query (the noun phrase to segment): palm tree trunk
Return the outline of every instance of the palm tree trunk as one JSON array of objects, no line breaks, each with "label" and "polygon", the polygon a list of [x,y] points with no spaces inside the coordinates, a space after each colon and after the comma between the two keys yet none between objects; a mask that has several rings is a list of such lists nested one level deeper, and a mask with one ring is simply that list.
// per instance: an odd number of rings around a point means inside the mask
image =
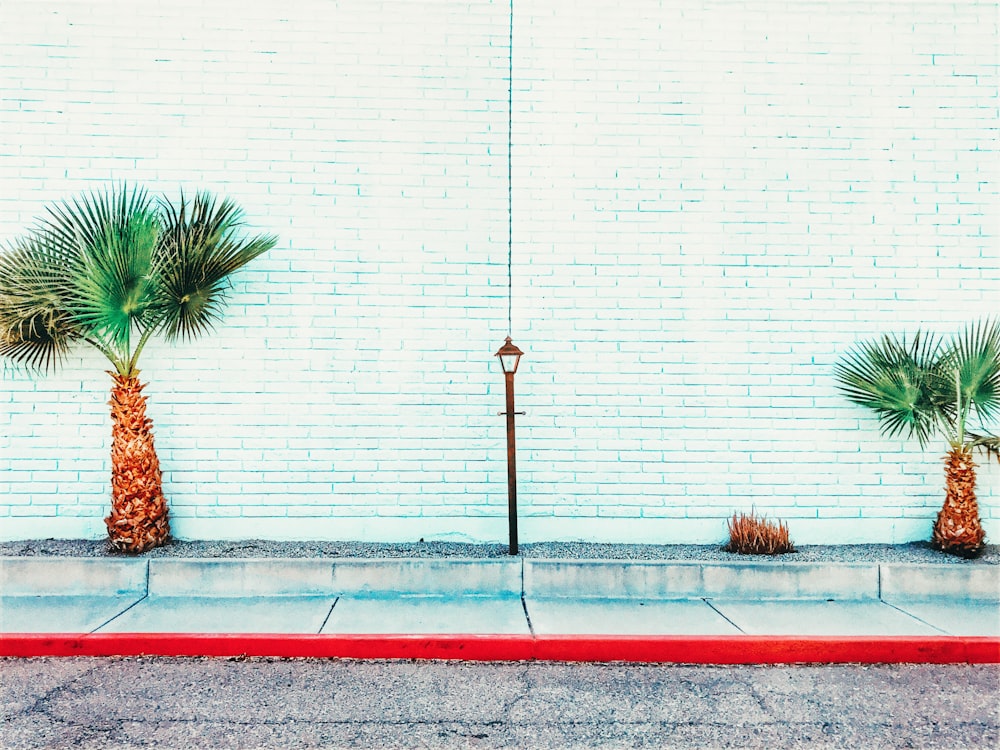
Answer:
[{"label": "palm tree trunk", "polygon": [[109,403],[113,425],[112,440],[112,501],[111,514],[105,519],[112,549],[132,553],[140,553],[165,543],[170,535],[166,501],[162,494],[161,473],[153,442],[152,421],[146,417],[146,398],[141,392],[144,387],[135,376],[123,376],[112,373],[114,382]]},{"label": "palm tree trunk", "polygon": [[985,533],[981,525],[975,493],[976,474],[971,451],[966,447],[951,448],[946,457],[946,498],[933,529],[932,543],[934,547],[950,553],[966,557],[975,557],[984,550]]}]

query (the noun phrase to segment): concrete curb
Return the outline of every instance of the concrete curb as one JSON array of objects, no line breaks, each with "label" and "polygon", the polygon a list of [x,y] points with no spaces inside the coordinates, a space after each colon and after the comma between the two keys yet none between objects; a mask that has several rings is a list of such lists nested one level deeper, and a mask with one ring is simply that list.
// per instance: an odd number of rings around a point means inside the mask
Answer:
[{"label": "concrete curb", "polygon": [[148,591],[147,575],[148,571],[147,561],[126,559],[74,558],[46,558],[0,557],[0,595],[79,595],[112,596],[144,594]]},{"label": "concrete curb", "polygon": [[[507,559],[188,559],[0,558],[0,592],[8,602],[33,612],[104,597],[82,609],[91,623],[77,633],[0,632],[0,656],[252,656],[381,659],[407,658],[500,661],[543,660],[697,663],[702,664],[831,663],[1000,663],[1000,640],[991,629],[946,630],[926,625],[959,612],[991,614],[1000,600],[1000,567],[921,564],[827,564],[767,561],[751,563],[595,560]],[[227,632],[129,632],[90,631],[136,602],[201,602],[200,607],[229,609],[258,598],[254,606],[273,609],[272,597],[316,599],[345,597],[352,607],[389,607],[391,611],[430,597],[464,613],[500,601],[515,607],[520,614],[526,600],[537,619],[539,602],[556,602],[558,607],[601,607],[612,601],[629,601],[648,610],[695,605],[716,617],[742,603],[760,607],[820,607],[834,599],[848,608],[885,607],[897,618],[924,618],[927,635],[784,636],[780,635],[563,635],[526,626],[530,633],[505,632],[494,618],[480,634],[373,633],[282,634]],[[923,602],[907,616],[892,602]],[[39,623],[22,615],[22,626],[34,629]],[[695,619],[693,633],[706,633],[703,621]],[[170,629],[157,619],[150,630]],[[36,602],[48,597],[64,603]]]},{"label": "concrete curb", "polygon": [[879,594],[879,567],[873,564],[828,564],[764,561],[760,563],[678,562],[651,561],[647,562],[574,560],[525,560],[524,565],[524,593],[529,596],[552,598],[614,598],[629,597],[649,599],[702,598],[807,599],[877,599]]},{"label": "concrete curb", "polygon": [[543,598],[635,598],[658,599],[695,598],[816,599],[970,599],[1000,602],[1000,566],[968,566],[921,564],[802,563],[765,561],[752,563],[593,560],[418,558],[384,559],[311,559],[295,558],[205,559],[183,558],[153,559],[49,558],[0,557],[0,595],[76,595],[233,596],[330,595],[373,596],[423,595],[444,596],[527,596]]},{"label": "concrete curb", "polygon": [[150,596],[256,597],[260,596],[323,595],[331,592],[331,564],[327,561],[308,559],[274,560],[270,559],[181,559],[149,560],[149,586],[147,592]]},{"label": "concrete curb", "polygon": [[886,564],[880,566],[880,591],[882,599],[974,599],[992,602],[1000,602],[1000,566],[957,567],[952,565],[912,564]]},{"label": "concrete curb", "polygon": [[469,559],[387,559],[375,560],[361,559],[337,561],[333,563],[332,593],[357,596],[419,595],[440,596],[490,596],[499,597],[520,596],[522,592],[522,560],[512,558],[483,560]]}]

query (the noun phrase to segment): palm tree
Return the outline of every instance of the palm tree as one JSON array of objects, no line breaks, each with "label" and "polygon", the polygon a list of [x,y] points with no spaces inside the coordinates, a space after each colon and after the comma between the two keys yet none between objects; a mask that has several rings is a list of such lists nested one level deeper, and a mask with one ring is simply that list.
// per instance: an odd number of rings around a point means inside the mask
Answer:
[{"label": "palm tree", "polygon": [[945,458],[946,496],[933,528],[932,543],[937,549],[970,558],[981,553],[985,543],[975,493],[974,449],[1000,458],[1000,438],[987,430],[987,424],[1000,417],[1000,319],[971,325],[946,343],[933,335],[916,334],[910,342],[887,334],[882,340],[860,344],[834,368],[842,391],[850,401],[874,410],[881,423],[883,433],[891,438],[902,433],[916,437],[923,448],[933,436],[944,437],[949,447]]},{"label": "palm tree", "polygon": [[105,519],[112,549],[136,554],[163,544],[169,537],[168,508],[162,492],[160,471],[137,363],[145,345],[156,334],[173,341],[191,339],[209,331],[219,319],[229,285],[228,276],[275,245],[276,239],[265,234],[247,238],[241,235],[242,213],[234,203],[199,192],[192,201],[151,200],[145,191],[121,186],[54,205],[27,236],[14,240],[0,256],[0,354],[37,372],[53,369],[76,343],[85,343],[97,349],[111,363],[112,471],[111,514]]}]

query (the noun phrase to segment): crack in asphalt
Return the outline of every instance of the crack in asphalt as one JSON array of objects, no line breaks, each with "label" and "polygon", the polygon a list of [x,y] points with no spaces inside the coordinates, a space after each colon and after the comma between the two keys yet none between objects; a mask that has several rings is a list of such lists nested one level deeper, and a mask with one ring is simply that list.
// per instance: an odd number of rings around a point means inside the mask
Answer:
[{"label": "crack in asphalt", "polygon": [[[265,747],[518,747],[537,735],[542,745],[584,747],[662,747],[664,739],[678,732],[678,747],[774,747],[778,738],[791,747],[931,747],[992,748],[999,737],[996,711],[980,711],[996,693],[1000,671],[991,668],[887,667],[708,668],[647,665],[561,665],[521,662],[498,667],[385,661],[381,663],[255,658],[249,666],[205,658],[168,660],[138,657],[126,660],[97,659],[5,714],[17,720],[22,744],[10,745],[0,737],[1,747]],[[374,689],[354,705],[339,706],[357,688]],[[468,702],[463,675],[487,700]],[[308,715],[275,717],[273,708]],[[46,661],[40,661],[37,673],[44,674]],[[906,711],[892,714],[892,704]],[[973,692],[957,692],[963,684]],[[182,667],[163,669],[176,661]]]},{"label": "crack in asphalt", "polygon": [[[70,747],[79,747],[85,742],[102,737],[112,737],[115,727],[105,727],[98,725],[85,725],[56,715],[53,711],[53,702],[61,696],[72,692],[77,689],[77,684],[82,682],[91,677],[102,668],[102,664],[97,663],[47,691],[36,699],[33,704],[11,715],[9,719],[20,718],[31,720],[36,716],[45,717],[54,727],[63,727],[82,730],[80,735],[72,739]],[[5,722],[9,720],[5,716]]]}]

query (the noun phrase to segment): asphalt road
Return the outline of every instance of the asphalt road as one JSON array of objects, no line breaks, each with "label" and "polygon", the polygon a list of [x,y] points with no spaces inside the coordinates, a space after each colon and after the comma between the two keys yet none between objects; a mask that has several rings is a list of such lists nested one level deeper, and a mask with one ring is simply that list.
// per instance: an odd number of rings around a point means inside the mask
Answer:
[{"label": "asphalt road", "polygon": [[1000,746],[1000,666],[931,665],[727,667],[652,665],[527,663],[363,662],[321,660],[129,658],[46,658],[38,659],[0,659],[0,745],[4,748],[309,748],[839,748],[995,748]]}]

